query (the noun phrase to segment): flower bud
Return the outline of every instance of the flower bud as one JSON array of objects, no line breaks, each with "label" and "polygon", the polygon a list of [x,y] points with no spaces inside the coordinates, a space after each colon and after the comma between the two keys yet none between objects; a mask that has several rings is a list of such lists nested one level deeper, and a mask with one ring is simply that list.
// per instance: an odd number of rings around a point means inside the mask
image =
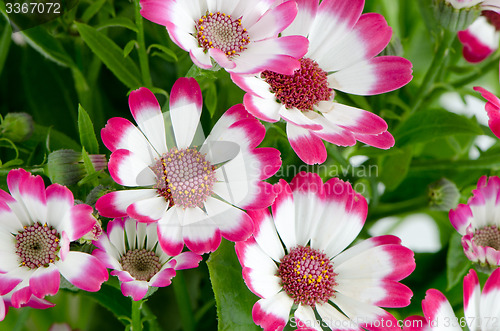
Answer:
[{"label": "flower bud", "polygon": [[428,189],[429,209],[437,211],[448,211],[451,209],[455,208],[458,204],[460,196],[460,192],[454,183],[445,178],[440,179],[440,180],[429,185]]},{"label": "flower bud", "polygon": [[[47,165],[47,172],[48,176],[53,183],[58,183],[62,185],[70,185],[75,184],[86,176],[87,174],[82,158],[82,154],[73,150],[65,149],[57,150],[49,154]],[[99,171],[106,168],[107,164],[105,155],[92,155],[89,156],[95,170]]]},{"label": "flower bud", "polygon": [[34,130],[34,123],[32,118],[29,114],[25,113],[8,113],[3,119],[0,125],[0,134],[1,136],[10,140],[13,142],[21,142],[26,140],[30,138]]}]

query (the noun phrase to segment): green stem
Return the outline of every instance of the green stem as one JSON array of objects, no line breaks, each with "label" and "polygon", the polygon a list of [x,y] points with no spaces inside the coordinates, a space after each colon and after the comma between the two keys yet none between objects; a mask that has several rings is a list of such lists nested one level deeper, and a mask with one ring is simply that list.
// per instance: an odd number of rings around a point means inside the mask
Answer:
[{"label": "green stem", "polygon": [[500,168],[500,155],[491,155],[489,156],[484,156],[475,160],[456,160],[458,161],[444,160],[420,161],[414,161],[411,163],[410,172],[427,171],[454,170],[460,169],[460,170],[483,169]]},{"label": "green stem", "polygon": [[474,72],[468,75],[461,79],[455,81],[450,84],[455,88],[461,87],[470,83],[478,79],[491,70],[495,68],[498,63],[500,59],[500,52],[496,52],[493,57],[491,56],[485,61],[475,68]]},{"label": "green stem", "polygon": [[427,206],[428,204],[428,198],[426,195],[403,201],[391,203],[379,203],[376,207],[372,208],[370,212],[368,217],[373,220],[379,219],[384,217],[401,214],[418,210]]},{"label": "green stem", "polygon": [[176,276],[172,283],[176,298],[184,331],[194,331],[196,328],[194,316],[194,313],[191,306],[189,295],[187,288],[185,279],[182,271],[177,271]]},{"label": "green stem", "polygon": [[149,68],[148,57],[146,51],[143,22],[143,19],[140,13],[141,6],[139,0],[135,0],[135,17],[136,25],[138,30],[137,34],[138,50],[139,59],[142,76],[143,83],[148,87],[152,87],[152,81]]},{"label": "green stem", "polygon": [[439,45],[430,66],[427,71],[421,84],[419,89],[414,97],[411,109],[411,113],[417,111],[430,91],[441,69],[452,44],[455,38],[455,34],[452,32],[447,30],[443,30],[441,39],[438,43]]},{"label": "green stem", "polygon": [[142,331],[143,325],[142,327],[141,311],[141,307],[143,302],[142,300],[136,301],[132,300],[132,327],[131,331]]},{"label": "green stem", "polygon": [[[42,175],[46,174],[44,170],[44,168],[36,167],[30,168],[32,167],[26,166],[22,166],[23,169],[30,172],[34,175]],[[7,176],[7,174],[13,169],[5,168],[0,168],[0,176]],[[20,167],[18,166],[14,167],[16,168]]]}]

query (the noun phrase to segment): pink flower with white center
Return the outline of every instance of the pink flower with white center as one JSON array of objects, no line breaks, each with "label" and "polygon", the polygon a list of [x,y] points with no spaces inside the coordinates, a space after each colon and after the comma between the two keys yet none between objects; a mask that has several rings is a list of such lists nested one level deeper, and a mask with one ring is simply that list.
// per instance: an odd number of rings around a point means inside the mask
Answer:
[{"label": "pink flower with white center", "polygon": [[188,51],[193,62],[201,68],[206,69],[211,68],[213,64],[212,59],[229,72],[251,74],[266,70],[271,70],[286,74],[292,74],[300,65],[297,60],[306,53],[308,42],[304,37],[298,36],[277,37],[281,32],[292,23],[297,13],[297,7],[295,1],[271,0],[222,0],[218,1],[202,0],[141,0],[141,16],[153,22],[165,26],[173,42],[183,49]]},{"label": "pink flower with white center", "polygon": [[179,270],[197,267],[202,258],[198,255],[191,252],[184,252],[172,257],[164,253],[158,243],[157,229],[156,224],[152,223],[147,224],[138,222],[131,218],[115,219],[108,223],[107,234],[101,236],[99,240],[93,243],[99,248],[91,253],[104,263],[106,267],[112,269],[111,274],[120,278],[122,295],[131,296],[135,301],[142,300],[150,287],[164,287],[171,284],[171,280]]},{"label": "pink flower with white center", "polygon": [[500,99],[492,93],[481,87],[474,87],[474,90],[481,93],[481,94],[487,101],[486,106],[485,104],[485,109],[489,118],[488,124],[492,132],[500,139]]},{"label": "pink flower with white center", "polygon": [[159,241],[164,251],[172,257],[181,253],[184,243],[192,251],[199,254],[216,250],[222,237],[232,241],[246,240],[253,231],[253,221],[242,209],[255,209],[268,207],[276,197],[271,184],[261,181],[275,174],[281,165],[280,152],[273,148],[256,148],[265,136],[265,128],[259,121],[249,114],[241,104],[231,107],[219,120],[199,148],[192,144],[199,123],[202,107],[201,89],[194,78],[180,78],[175,83],[170,94],[170,113],[175,141],[167,145],[165,125],[160,107],[152,92],[145,88],[130,92],[129,103],[132,114],[139,128],[124,118],[111,118],[101,133],[103,142],[112,152],[108,168],[112,177],[119,184],[140,189],[115,191],[100,198],[95,205],[104,217],[122,217],[128,215],[142,222],[157,222]]},{"label": "pink flower with white center", "polygon": [[[8,312],[8,308],[12,306],[11,298],[13,293],[17,292],[19,286],[18,286],[7,294],[0,297],[0,321],[3,321]],[[37,309],[45,309],[50,308],[56,305],[43,299],[37,298],[36,296],[32,295],[26,303],[20,305],[20,307],[31,307]]]},{"label": "pink flower with white center", "polygon": [[477,189],[472,190],[473,196],[468,200],[467,204],[461,204],[455,209],[449,211],[449,217],[452,224],[455,228],[462,236],[462,243],[465,254],[470,261],[493,268],[497,268],[500,264],[500,199],[497,198],[500,194],[500,178],[495,176],[488,178],[484,176],[478,180]]},{"label": "pink flower with white center", "polygon": [[395,56],[375,56],[385,48],[392,36],[392,30],[381,15],[372,13],[362,15],[365,0],[323,0],[318,6],[318,0],[297,0],[299,11],[295,20],[281,35],[302,35],[309,39],[309,48],[306,55],[300,59],[301,67],[289,76],[269,70],[253,76],[231,74],[233,81],[248,93],[244,97],[244,103],[249,112],[264,121],[275,122],[284,119],[287,123],[286,131],[292,148],[303,161],[308,164],[323,163],[328,155],[322,140],[341,146],[352,146],[358,141],[380,148],[387,149],[394,145],[394,138],[387,131],[387,123],[380,117],[370,112],[335,102],[335,90],[358,95],[373,95],[388,92],[402,87],[412,79],[411,63],[406,59]]},{"label": "pink flower with white center", "polygon": [[77,240],[91,230],[95,223],[91,206],[84,204],[74,205],[73,195],[69,189],[58,184],[53,184],[45,188],[43,180],[40,176],[34,176],[22,169],[9,171],[7,179],[10,194],[0,189],[0,280],[0,295],[5,295],[12,291],[10,300],[12,305],[17,308],[26,303],[34,296],[41,299],[47,295],[55,295],[59,289],[61,275],[78,288],[88,291],[98,291],[102,283],[108,279],[108,273],[105,267],[94,257],[89,254],[70,250],[70,242]]},{"label": "pink flower with white center", "polygon": [[457,34],[458,38],[463,45],[463,55],[466,60],[471,63],[477,63],[482,61],[485,59],[498,49],[500,38],[500,0],[483,1],[481,4],[482,11],[480,16],[465,30],[459,31]]},{"label": "pink flower with white center", "polygon": [[464,318],[457,318],[450,303],[440,291],[433,289],[427,290],[425,299],[422,302],[422,307],[425,319],[417,316],[410,317],[406,320],[420,320],[422,323],[414,323],[412,328],[404,328],[403,331],[435,331],[439,330],[462,331],[466,325],[470,331],[495,331],[500,329],[500,310],[498,309],[500,301],[500,269],[496,269],[490,276],[486,282],[481,293],[480,284],[476,273],[472,268],[464,278],[463,291]]},{"label": "pink flower with white center", "polygon": [[[238,258],[243,268],[243,277],[250,290],[261,298],[254,306],[252,312],[254,322],[266,330],[280,330],[287,324],[293,305],[297,307],[294,313],[294,326],[314,328],[320,330],[315,313],[331,328],[347,325],[356,330],[362,327],[372,330],[389,330],[380,326],[397,325],[394,317],[380,307],[403,307],[409,305],[412,291],[398,281],[409,275],[415,268],[413,252],[400,244],[400,239],[393,236],[381,236],[365,240],[347,249],[362,229],[367,213],[367,203],[363,196],[355,192],[349,183],[334,178],[324,183],[317,174],[301,172],[289,184],[282,180],[274,186],[278,195],[272,207],[272,216],[267,208],[248,212],[255,222],[255,232],[247,241],[236,243],[235,247]],[[380,325],[382,318],[387,323]]]}]

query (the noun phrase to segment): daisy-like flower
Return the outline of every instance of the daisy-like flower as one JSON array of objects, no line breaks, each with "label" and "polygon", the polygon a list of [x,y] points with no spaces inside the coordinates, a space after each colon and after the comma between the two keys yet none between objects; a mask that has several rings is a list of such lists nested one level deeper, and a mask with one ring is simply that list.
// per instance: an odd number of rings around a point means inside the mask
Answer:
[{"label": "daisy-like flower", "polygon": [[486,106],[485,104],[485,109],[489,118],[488,124],[492,132],[500,139],[500,99],[492,93],[481,87],[474,87],[474,90],[481,93],[481,94],[487,101]]},{"label": "daisy-like flower", "polygon": [[70,190],[58,184],[53,184],[45,188],[43,180],[40,176],[34,176],[22,169],[9,171],[7,182],[10,194],[0,189],[0,295],[4,296],[15,289],[10,298],[12,306],[18,308],[29,301],[32,296],[39,298],[58,293],[61,275],[78,288],[88,291],[98,291],[102,283],[108,279],[108,272],[101,262],[89,254],[69,250],[70,242],[77,240],[91,230],[95,223],[91,206],[84,204],[74,205],[74,197]]},{"label": "daisy-like flower", "polygon": [[[36,296],[32,295],[27,302],[21,305],[20,307],[31,307],[37,309],[44,309],[52,307],[56,305],[43,299],[37,298]],[[12,304],[11,300],[12,294],[16,292],[18,288],[14,288],[14,290],[7,294],[0,297],[0,321],[3,321],[7,313],[9,308]]]},{"label": "daisy-like flower", "polygon": [[477,263],[484,267],[488,266],[492,268],[497,268],[500,264],[500,199],[496,198],[500,195],[500,178],[495,176],[488,178],[485,175],[478,180],[477,189],[472,190],[473,196],[468,200],[467,204],[460,204],[455,210],[450,210],[449,215],[450,220],[455,229],[462,235],[462,243],[465,254],[470,261]]},{"label": "daisy-like flower", "polygon": [[201,68],[207,69],[212,67],[212,59],[229,72],[242,73],[255,73],[265,70],[271,70],[286,74],[292,74],[300,65],[297,60],[305,54],[308,44],[307,39],[297,36],[278,37],[279,33],[291,24],[297,13],[297,7],[294,1],[270,0],[223,0],[219,1],[201,0],[141,0],[141,15],[151,21],[166,27],[173,42],[189,53],[193,62]]},{"label": "daisy-like flower", "polygon": [[[243,268],[243,277],[250,290],[261,298],[253,307],[252,314],[255,323],[267,330],[280,330],[287,324],[292,307],[296,306],[292,322],[298,326],[321,330],[320,324],[336,329],[357,330],[361,327],[371,330],[391,330],[397,323],[394,317],[380,307],[403,307],[409,305],[412,294],[411,289],[398,282],[414,271],[415,263],[412,251],[400,244],[400,239],[393,236],[381,236],[365,240],[347,249],[363,227],[367,213],[367,203],[364,197],[354,191],[349,183],[334,178],[324,183],[317,174],[301,172],[289,184],[282,180],[274,186],[278,195],[272,207],[272,216],[267,209],[248,212],[255,222],[254,235],[245,241],[236,243],[235,247],[238,258]],[[322,318],[319,324],[316,320],[315,312]]]},{"label": "daisy-like flower", "polygon": [[466,60],[471,63],[481,62],[498,49],[500,38],[500,0],[491,0],[489,1],[480,1],[481,10],[481,14],[468,28],[457,33],[458,38],[463,45],[463,55]]},{"label": "daisy-like flower", "polygon": [[111,118],[101,133],[103,142],[112,152],[108,166],[111,176],[119,184],[140,189],[115,191],[100,198],[95,205],[104,217],[122,217],[128,215],[142,222],[158,222],[158,235],[161,246],[168,255],[175,256],[181,252],[184,244],[192,251],[199,254],[216,250],[220,243],[221,235],[232,241],[246,240],[253,231],[253,221],[242,209],[258,209],[271,205],[275,197],[271,184],[260,181],[276,173],[281,165],[280,152],[273,148],[255,148],[264,139],[265,127],[247,112],[242,105],[233,106],[221,117],[200,147],[193,146],[193,137],[198,126],[202,108],[201,90],[194,78],[180,78],[175,83],[170,94],[170,114],[175,140],[167,149],[165,125],[159,104],[153,94],[145,88],[131,92],[129,100],[130,110],[140,129],[124,118]]},{"label": "daisy-like flower", "polygon": [[383,50],[391,39],[392,31],[382,16],[374,13],[362,14],[365,0],[323,0],[318,6],[318,0],[297,0],[299,11],[295,20],[281,35],[301,35],[307,37],[310,43],[307,54],[300,59],[301,67],[292,75],[283,75],[270,69],[255,76],[248,76],[231,74],[233,81],[248,93],[244,97],[244,103],[249,112],[263,121],[275,122],[283,118],[287,123],[287,135],[293,149],[304,162],[309,164],[322,163],[326,160],[327,154],[322,140],[341,146],[353,146],[357,140],[376,147],[386,149],[394,146],[394,138],[387,131],[387,124],[383,119],[372,113],[335,102],[335,90],[358,95],[373,95],[383,93],[397,89],[408,83],[412,78],[411,62],[403,58],[394,56],[374,57]]},{"label": "daisy-like flower", "polygon": [[450,303],[442,293],[435,289],[431,289],[426,292],[426,296],[422,303],[422,308],[425,318],[413,316],[404,321],[418,321],[421,323],[405,323],[413,327],[405,327],[403,331],[434,331],[440,330],[461,331],[467,326],[470,331],[495,331],[500,329],[500,312],[498,308],[500,300],[500,269],[496,269],[490,276],[486,282],[481,293],[480,284],[476,273],[472,268],[464,278],[463,290],[464,317],[457,318]]},{"label": "daisy-like flower", "polygon": [[164,287],[171,284],[171,278],[175,276],[177,270],[197,267],[202,258],[198,255],[191,252],[184,252],[172,257],[164,253],[158,243],[157,229],[154,223],[147,224],[138,222],[131,218],[125,218],[115,219],[108,223],[107,234],[101,236],[95,244],[98,248],[91,253],[104,263],[108,268],[112,269],[111,274],[119,277],[123,295],[130,296],[136,301],[141,300],[146,294],[150,286],[155,287]]}]

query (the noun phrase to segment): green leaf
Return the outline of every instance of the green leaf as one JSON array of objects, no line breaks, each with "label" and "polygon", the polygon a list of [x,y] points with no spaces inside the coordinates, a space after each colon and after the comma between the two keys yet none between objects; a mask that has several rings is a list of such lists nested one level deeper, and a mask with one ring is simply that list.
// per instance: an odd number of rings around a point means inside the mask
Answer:
[{"label": "green leaf", "polygon": [[99,152],[98,142],[95,133],[94,129],[93,124],[88,114],[81,105],[79,105],[78,116],[78,125],[81,145],[91,154],[98,154]]},{"label": "green leaf", "polygon": [[412,148],[405,148],[403,149],[395,149],[399,151],[395,154],[387,156],[382,162],[382,167],[381,180],[385,185],[387,189],[392,190],[398,187],[401,182],[406,178],[412,158]]},{"label": "green leaf", "polygon": [[461,241],[461,235],[457,232],[451,236],[447,255],[447,292],[451,289],[461,281],[468,270],[472,267],[471,262],[467,258],[464,253],[463,248]]},{"label": "green leaf", "polygon": [[240,331],[262,330],[253,322],[252,315],[252,307],[259,298],[251,293],[245,284],[242,277],[242,269],[238,261],[234,248],[234,244],[224,239],[218,249],[211,254],[207,262],[208,267],[217,305],[217,311],[219,323],[218,328],[219,331],[231,330],[232,331]]},{"label": "green leaf", "polygon": [[7,21],[4,27],[3,26],[3,31],[1,36],[0,37],[0,75],[1,75],[9,50],[10,46],[12,31],[10,25]]},{"label": "green leaf", "polygon": [[37,26],[20,32],[26,37],[25,39],[28,44],[41,54],[50,60],[60,65],[67,67],[73,67],[74,63],[72,59],[65,50],[58,40],[51,35],[41,26]]},{"label": "green leaf", "polygon": [[[155,52],[151,55],[156,56],[154,55],[159,56],[169,62],[178,62],[178,58],[176,54],[170,49],[169,48],[159,44],[153,44],[148,47],[147,52],[148,53],[149,53],[151,49],[155,48],[161,51],[162,53]],[[160,55],[163,54],[163,56]]]},{"label": "green leaf", "polygon": [[76,142],[72,139],[63,133],[51,127],[47,127],[35,124],[35,129],[33,134],[30,140],[35,141],[42,143],[47,143],[48,150],[71,149],[77,151],[81,151],[81,146]]},{"label": "green leaf", "polygon": [[109,38],[89,25],[76,22],[77,28],[82,38],[89,47],[103,62],[114,74],[118,79],[128,87],[132,89],[140,88],[141,84],[139,77],[141,77],[139,70],[134,62],[129,58],[123,58],[123,50],[118,46]]},{"label": "green leaf", "polygon": [[475,122],[464,117],[447,111],[446,110],[424,110],[416,113],[409,117],[394,133],[396,144],[399,147],[411,144],[427,142],[439,137],[461,134],[466,134],[479,135],[483,133],[480,128]]},{"label": "green leaf", "polygon": [[86,9],[82,15],[80,20],[86,23],[92,19],[99,11],[102,7],[106,1],[107,0],[98,0],[94,2],[88,7]]},{"label": "green leaf", "polygon": [[131,302],[129,298],[124,296],[121,291],[114,287],[105,283],[101,285],[101,289],[97,292],[80,291],[79,294],[87,296],[92,298],[98,302],[102,306],[109,310],[125,325],[129,324],[124,321],[123,317],[131,316]]},{"label": "green leaf", "polygon": [[217,100],[218,102],[217,96],[217,92],[216,87],[214,83],[210,83],[204,93],[203,92],[204,97],[204,101],[206,106],[209,111],[210,115],[213,117],[216,111],[217,107]]},{"label": "green leaf", "polygon": [[130,40],[125,46],[124,48],[123,55],[124,58],[128,56],[135,46],[138,45],[136,40]]},{"label": "green leaf", "polygon": [[133,21],[128,18],[124,17],[115,17],[117,18],[112,18],[101,23],[95,26],[96,30],[101,30],[105,28],[112,27],[121,27],[126,28],[132,31],[137,33],[138,29],[136,25]]}]

